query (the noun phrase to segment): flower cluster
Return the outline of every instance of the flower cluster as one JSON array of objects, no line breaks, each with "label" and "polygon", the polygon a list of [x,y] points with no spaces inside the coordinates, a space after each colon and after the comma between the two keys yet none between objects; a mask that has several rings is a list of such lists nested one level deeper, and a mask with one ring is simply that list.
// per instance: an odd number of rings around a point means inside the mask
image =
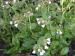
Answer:
[{"label": "flower cluster", "polygon": [[46,25],[47,21],[41,18],[36,18],[36,20],[39,26],[40,24],[43,29]]},{"label": "flower cluster", "polygon": [[42,49],[42,47],[39,47],[36,51],[35,49],[31,52],[34,54],[36,54],[38,52],[40,56],[44,55],[46,51],[49,47],[47,46],[51,44],[51,38],[47,38],[46,40],[45,38],[45,44]]},{"label": "flower cluster", "polygon": [[51,4],[51,0],[48,0],[48,3]]},{"label": "flower cluster", "polygon": [[41,6],[39,3],[38,5],[35,9],[37,12],[38,10]]},{"label": "flower cluster", "polygon": [[13,3],[16,3],[16,0],[13,0]]},{"label": "flower cluster", "polygon": [[61,30],[57,30],[57,34],[62,35],[62,31]]},{"label": "flower cluster", "polygon": [[24,17],[25,15],[26,17],[29,16],[33,16],[33,13],[31,11],[27,11],[29,12],[24,13]]},{"label": "flower cluster", "polygon": [[5,1],[6,6],[8,3],[9,5],[9,1]]},{"label": "flower cluster", "polygon": [[13,23],[15,27],[18,27],[18,25],[17,21],[10,21],[10,25],[13,25]]}]

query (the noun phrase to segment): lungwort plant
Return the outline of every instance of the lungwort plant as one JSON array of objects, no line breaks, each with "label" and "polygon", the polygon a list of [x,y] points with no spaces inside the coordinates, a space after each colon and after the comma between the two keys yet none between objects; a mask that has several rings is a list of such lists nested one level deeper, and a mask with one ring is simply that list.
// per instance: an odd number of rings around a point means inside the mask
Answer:
[{"label": "lungwort plant", "polygon": [[67,56],[69,51],[69,47],[72,39],[75,39],[74,36],[75,38],[75,0],[0,0],[0,40],[1,44],[3,42],[6,44],[2,44],[6,47],[2,49],[0,49],[4,51],[4,53],[11,54],[13,56],[17,56],[18,53],[26,52],[30,53],[30,51],[33,55],[38,56]]}]

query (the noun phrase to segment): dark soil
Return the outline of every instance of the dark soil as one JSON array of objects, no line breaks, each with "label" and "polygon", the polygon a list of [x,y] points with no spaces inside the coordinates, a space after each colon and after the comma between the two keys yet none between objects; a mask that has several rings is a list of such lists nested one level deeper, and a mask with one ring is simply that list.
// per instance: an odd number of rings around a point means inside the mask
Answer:
[{"label": "dark soil", "polygon": [[0,41],[0,56],[8,56],[8,55],[4,53],[4,49],[6,48],[6,44],[2,41]]},{"label": "dark soil", "polygon": [[[4,53],[4,49],[8,48],[7,47],[7,43],[6,45],[3,41],[0,41],[0,56],[11,56],[8,54]],[[26,51],[28,52],[24,52],[16,54],[18,56],[34,56],[30,53],[33,51]]]},{"label": "dark soil", "polygon": [[72,40],[70,46],[68,56],[74,56],[75,54],[75,40]]}]

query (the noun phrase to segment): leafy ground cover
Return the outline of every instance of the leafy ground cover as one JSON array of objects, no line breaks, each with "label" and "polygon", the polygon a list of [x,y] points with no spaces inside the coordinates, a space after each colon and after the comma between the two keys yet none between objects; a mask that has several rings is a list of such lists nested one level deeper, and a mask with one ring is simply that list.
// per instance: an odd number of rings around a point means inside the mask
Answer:
[{"label": "leafy ground cover", "polygon": [[75,54],[75,25],[75,0],[0,0],[0,56],[74,56]]}]

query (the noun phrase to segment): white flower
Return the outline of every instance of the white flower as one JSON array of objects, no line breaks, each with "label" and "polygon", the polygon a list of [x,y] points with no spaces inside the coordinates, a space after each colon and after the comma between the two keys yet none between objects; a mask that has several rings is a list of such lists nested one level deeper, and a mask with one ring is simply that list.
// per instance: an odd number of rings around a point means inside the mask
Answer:
[{"label": "white flower", "polygon": [[39,7],[41,7],[41,5],[39,3],[38,6],[34,9],[38,11]]},{"label": "white flower", "polygon": [[2,7],[4,8],[4,4]]},{"label": "white flower", "polygon": [[42,49],[38,49],[38,52],[42,51],[40,50]]},{"label": "white flower", "polygon": [[29,16],[33,16],[33,12],[29,11],[27,12],[26,13],[25,11],[24,16],[28,17]]},{"label": "white flower", "polygon": [[61,36],[62,32],[62,31],[60,31],[59,33]]},{"label": "white flower", "polygon": [[37,23],[40,25],[41,24],[40,19],[41,18],[36,18]]},{"label": "white flower", "polygon": [[16,0],[13,0],[13,3],[16,3]]},{"label": "white flower", "polygon": [[33,13],[29,11],[28,10],[27,15],[32,16],[33,16]]},{"label": "white flower", "polygon": [[46,24],[45,25],[45,20],[44,20],[41,18],[36,18],[37,23],[40,25],[41,25],[42,28],[44,28]]},{"label": "white flower", "polygon": [[73,0],[71,1],[75,2],[75,0]]},{"label": "white flower", "polygon": [[44,55],[45,51],[45,50],[42,49],[41,53],[40,51],[40,56]]},{"label": "white flower", "polygon": [[51,4],[51,1],[49,1],[49,4]]},{"label": "white flower", "polygon": [[40,23],[41,23],[39,18],[36,18],[37,23],[40,25]]},{"label": "white flower", "polygon": [[36,22],[40,25],[41,22],[40,21]]},{"label": "white flower", "polygon": [[45,26],[45,24],[41,25],[42,28],[46,27]]},{"label": "white flower", "polygon": [[11,26],[13,23],[13,21],[10,21]]},{"label": "white flower", "polygon": [[35,10],[38,11],[39,7],[36,7]]},{"label": "white flower", "polygon": [[41,19],[37,18],[35,19],[38,21]]},{"label": "white flower", "polygon": [[47,44],[50,45],[51,43],[51,38],[47,38],[46,41],[47,39]]},{"label": "white flower", "polygon": [[15,27],[19,27],[18,26],[17,22],[16,24],[14,24]]},{"label": "white flower", "polygon": [[14,23],[15,24],[18,22],[15,20]]},{"label": "white flower", "polygon": [[37,52],[34,50],[31,52],[34,54]]},{"label": "white flower", "polygon": [[5,4],[8,4],[10,2],[6,1],[5,0]]},{"label": "white flower", "polygon": [[42,20],[42,23],[45,23],[45,20]]},{"label": "white flower", "polygon": [[51,16],[47,17],[50,19],[51,19]]},{"label": "white flower", "polygon": [[58,34],[62,35],[62,31],[60,30],[58,30],[57,33]]},{"label": "white flower", "polygon": [[41,7],[40,3],[39,5],[38,3],[38,7]]},{"label": "white flower", "polygon": [[46,45],[43,47],[46,49],[48,49],[48,46]]},{"label": "white flower", "polygon": [[47,42],[48,45],[52,44],[50,43],[52,42]]},{"label": "white flower", "polygon": [[51,38],[47,38],[47,41],[50,42]]}]

